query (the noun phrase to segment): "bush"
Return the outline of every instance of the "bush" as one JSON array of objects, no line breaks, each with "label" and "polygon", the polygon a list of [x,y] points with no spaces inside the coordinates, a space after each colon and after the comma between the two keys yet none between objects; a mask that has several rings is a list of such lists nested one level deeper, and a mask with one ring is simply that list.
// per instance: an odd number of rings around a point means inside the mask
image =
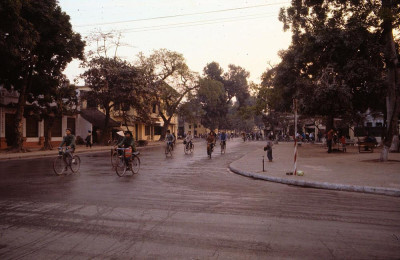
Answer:
[{"label": "bush", "polygon": [[137,142],[137,146],[141,147],[142,146],[146,146],[148,143],[148,141],[146,140],[138,140]]},{"label": "bush", "polygon": [[77,136],[75,141],[77,145],[80,145],[85,144],[85,143],[82,137],[78,136]]}]

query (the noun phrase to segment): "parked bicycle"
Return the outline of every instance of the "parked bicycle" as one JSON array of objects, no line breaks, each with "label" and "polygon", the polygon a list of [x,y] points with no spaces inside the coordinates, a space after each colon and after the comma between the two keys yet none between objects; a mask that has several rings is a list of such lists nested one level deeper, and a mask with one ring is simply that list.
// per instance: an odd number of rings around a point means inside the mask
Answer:
[{"label": "parked bicycle", "polygon": [[[131,170],[133,174],[137,174],[139,172],[140,168],[140,158],[137,156],[141,153],[137,152],[132,153],[132,148],[128,147],[130,148],[117,148],[115,149],[117,153],[117,158],[114,162],[116,162],[115,166],[114,167],[118,176],[121,177],[125,174],[127,170]],[[112,158],[112,162],[113,164],[113,159]]]},{"label": "parked bicycle", "polygon": [[193,153],[194,149],[194,145],[191,141],[189,142],[184,141],[184,152],[185,154],[189,154]]},{"label": "parked bicycle", "polygon": [[56,175],[61,175],[70,168],[73,173],[75,173],[79,171],[80,165],[80,157],[76,155],[74,155],[70,153],[66,153],[67,147],[65,151],[63,147],[58,147],[58,155],[53,162],[53,169]]},{"label": "parked bicycle", "polygon": [[165,154],[167,158],[168,156],[172,157],[172,154],[173,146],[172,142],[168,142],[170,141],[166,142]]}]

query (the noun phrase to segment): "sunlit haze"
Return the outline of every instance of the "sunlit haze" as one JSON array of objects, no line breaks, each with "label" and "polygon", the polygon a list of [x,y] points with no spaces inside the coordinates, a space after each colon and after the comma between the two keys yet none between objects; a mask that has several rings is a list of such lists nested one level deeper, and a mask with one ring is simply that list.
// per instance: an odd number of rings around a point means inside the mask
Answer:
[{"label": "sunlit haze", "polygon": [[[122,34],[121,42],[125,45],[118,49],[118,56],[129,61],[135,61],[137,53],[142,52],[147,55],[156,49],[165,48],[183,54],[191,70],[201,73],[206,64],[216,60],[226,72],[229,63],[243,67],[250,72],[250,80],[259,83],[261,74],[267,69],[268,63],[275,64],[279,62],[278,51],[286,48],[290,45],[291,36],[290,32],[283,32],[282,23],[278,21],[279,8],[289,5],[289,1],[235,0],[204,0],[200,1],[186,0],[163,1],[159,0],[84,0],[59,0],[59,6],[70,16],[74,31],[80,33],[84,38],[94,31],[108,32],[114,30]],[[73,61],[67,68],[65,72],[69,79],[73,80],[83,72],[78,61]]]}]

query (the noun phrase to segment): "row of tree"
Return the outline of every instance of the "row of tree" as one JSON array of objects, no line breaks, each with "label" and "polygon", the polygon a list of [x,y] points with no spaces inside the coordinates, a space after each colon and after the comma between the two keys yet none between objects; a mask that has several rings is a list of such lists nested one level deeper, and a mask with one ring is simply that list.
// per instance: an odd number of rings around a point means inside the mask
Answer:
[{"label": "row of tree", "polygon": [[[209,63],[205,69],[203,77],[190,70],[182,54],[163,49],[155,51],[149,56],[140,53],[134,65],[117,57],[120,36],[112,33],[105,34],[101,33],[94,34],[89,40],[97,43],[97,49],[84,56],[84,48],[86,44],[77,33],[73,32],[69,16],[61,10],[56,0],[31,1],[27,0],[6,0],[0,2],[0,13],[2,20],[0,27],[0,67],[0,83],[9,88],[13,86],[20,93],[15,116],[15,130],[16,136],[13,146],[14,150],[19,151],[23,150],[23,117],[33,113],[39,120],[45,120],[45,149],[51,148],[51,130],[55,118],[67,113],[72,113],[78,106],[74,85],[70,85],[63,72],[66,66],[73,58],[82,59],[82,64],[87,70],[81,75],[90,90],[84,98],[105,110],[104,137],[108,136],[111,111],[121,111],[127,123],[128,111],[133,109],[135,118],[129,119],[152,124],[151,112],[153,106],[157,106],[159,115],[164,122],[162,134],[163,138],[172,118],[178,111],[182,112],[191,105],[191,110],[183,114],[188,119],[192,113],[198,113],[201,123],[211,128],[231,127],[235,120],[238,127],[243,127],[243,121],[237,118],[239,109],[243,108],[249,96],[247,79],[250,74],[241,67],[231,65],[225,75],[217,63]],[[106,42],[113,42],[116,48],[113,57],[109,57],[109,46]],[[238,101],[235,107],[232,101],[236,99]],[[32,105],[27,111],[27,103]],[[228,115],[232,120],[224,120]]]},{"label": "row of tree", "polygon": [[388,160],[388,151],[394,136],[398,134],[398,122],[400,110],[400,87],[399,38],[393,37],[393,32],[399,35],[400,15],[400,1],[382,0],[378,1],[354,0],[350,1],[334,0],[309,1],[293,0],[290,7],[281,9],[280,18],[284,26],[284,30],[292,30],[292,42],[289,48],[280,52],[281,62],[267,70],[263,75],[261,87],[257,92],[257,103],[259,110],[268,107],[272,111],[284,113],[292,111],[292,99],[298,99],[300,112],[304,115],[313,116],[321,116],[325,118],[328,131],[333,127],[333,119],[338,117],[347,121],[352,126],[359,117],[360,111],[364,112],[368,109],[384,112],[386,121],[385,125],[384,146],[381,156],[382,161]]},{"label": "row of tree", "polygon": [[[106,57],[105,53],[92,59],[84,65],[88,68],[83,75],[86,85],[90,89],[85,98],[93,104],[104,109],[106,117],[103,130],[107,138],[109,129],[108,124],[110,120],[111,111],[120,111],[126,126],[129,121],[140,122],[152,125],[155,119],[151,117],[154,106],[158,107],[158,116],[164,121],[160,139],[164,138],[173,116],[178,115],[186,121],[193,123],[201,123],[206,127],[212,129],[218,128],[251,130],[254,125],[254,118],[244,111],[251,105],[248,80],[249,73],[239,66],[229,65],[229,70],[225,74],[217,62],[212,62],[205,67],[203,77],[189,69],[182,54],[164,49],[160,49],[147,56],[141,53],[133,65],[116,57]],[[136,113],[127,113],[132,110]]]}]

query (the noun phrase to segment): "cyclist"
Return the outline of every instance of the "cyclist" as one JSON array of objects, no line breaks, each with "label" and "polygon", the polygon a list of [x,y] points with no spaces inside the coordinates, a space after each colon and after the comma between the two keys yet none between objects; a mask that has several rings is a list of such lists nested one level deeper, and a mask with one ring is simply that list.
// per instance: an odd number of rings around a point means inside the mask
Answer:
[{"label": "cyclist", "polygon": [[190,132],[189,130],[185,138],[186,143],[187,147],[191,148],[192,147],[192,143],[193,137],[191,134],[191,130]]},{"label": "cyclist", "polygon": [[173,144],[175,140],[174,134],[173,136],[170,132],[170,130],[167,130],[167,133],[165,139],[167,143],[167,145],[171,146],[172,151],[173,149]]},{"label": "cyclist", "polygon": [[224,147],[226,147],[226,142],[227,136],[225,132],[223,131],[220,136],[220,139],[221,145],[222,143],[221,148],[223,144]]},{"label": "cyclist", "polygon": [[[123,139],[116,145],[120,148],[127,148],[131,147],[132,151],[132,153],[137,151],[136,150],[134,139],[131,132],[130,131],[126,131],[125,130]],[[126,165],[129,165],[129,160],[133,157],[125,157]],[[119,155],[121,155],[123,154],[122,151],[119,151]]]},{"label": "cyclist", "polygon": [[60,145],[62,148],[65,143],[67,150],[66,148],[64,159],[65,163],[67,155],[71,160],[73,156],[73,152],[75,151],[75,137],[76,136],[72,135],[72,130],[69,128],[66,129],[66,134],[63,138],[63,140]]},{"label": "cyclist", "polygon": [[211,151],[212,151],[214,146],[216,142],[216,134],[212,131],[210,131],[210,132],[206,139],[207,143],[207,154],[210,155]]}]

